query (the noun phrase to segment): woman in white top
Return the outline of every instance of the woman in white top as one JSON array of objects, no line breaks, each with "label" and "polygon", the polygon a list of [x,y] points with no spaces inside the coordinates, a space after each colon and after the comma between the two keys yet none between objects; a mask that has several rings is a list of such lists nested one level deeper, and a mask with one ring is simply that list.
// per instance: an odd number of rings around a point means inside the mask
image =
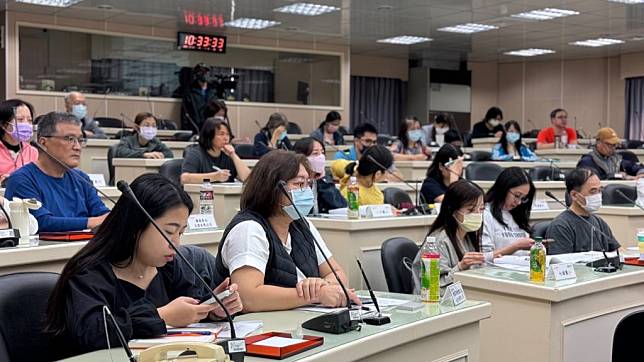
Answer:
[{"label": "woman in white top", "polygon": [[[216,268],[219,274],[225,277],[230,276],[232,282],[239,284],[239,293],[244,299],[244,311],[253,312],[290,309],[313,303],[334,307],[345,306],[347,302],[344,292],[333,275],[332,267],[348,289],[348,281],[342,269],[332,256],[314,225],[306,220],[299,219],[296,209],[303,215],[307,215],[313,206],[315,199],[310,186],[312,172],[306,156],[283,150],[274,150],[263,156],[258,162],[246,182],[240,201],[241,210],[233,219],[224,232],[216,262]],[[347,290],[352,301],[359,305],[359,300],[352,290]],[[315,245],[313,239],[315,239],[328,259],[328,264],[321,252]],[[293,201],[289,201],[281,187],[288,191]]]},{"label": "woman in white top", "polygon": [[530,178],[520,167],[511,167],[504,170],[497,178],[494,184],[486,194],[486,205],[484,215],[484,225],[481,245],[487,262],[503,255],[518,254],[525,254],[534,242],[529,236],[530,232],[529,220],[533,200],[535,193],[535,187]]}]

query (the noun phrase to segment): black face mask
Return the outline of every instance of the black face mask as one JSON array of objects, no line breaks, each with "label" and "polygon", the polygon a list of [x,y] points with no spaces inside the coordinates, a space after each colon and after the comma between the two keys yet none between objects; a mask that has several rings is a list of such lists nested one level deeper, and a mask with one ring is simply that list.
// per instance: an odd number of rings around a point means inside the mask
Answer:
[{"label": "black face mask", "polygon": [[196,78],[199,82],[203,83],[207,82],[207,79],[206,74],[198,74]]}]

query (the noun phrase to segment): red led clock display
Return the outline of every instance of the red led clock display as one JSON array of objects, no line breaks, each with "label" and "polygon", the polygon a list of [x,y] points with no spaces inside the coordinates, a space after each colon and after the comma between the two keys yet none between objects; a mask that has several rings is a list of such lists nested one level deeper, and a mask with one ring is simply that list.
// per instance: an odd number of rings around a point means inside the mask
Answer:
[{"label": "red led clock display", "polygon": [[178,32],[178,50],[191,50],[215,53],[225,53],[226,49],[226,37],[224,36],[213,35],[184,32]]}]

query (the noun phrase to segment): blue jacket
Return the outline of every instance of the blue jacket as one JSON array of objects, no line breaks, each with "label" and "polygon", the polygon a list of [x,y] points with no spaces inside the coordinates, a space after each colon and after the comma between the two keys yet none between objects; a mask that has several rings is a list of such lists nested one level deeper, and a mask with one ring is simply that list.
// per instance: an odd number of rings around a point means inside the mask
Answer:
[{"label": "blue jacket", "polygon": [[[509,161],[513,160],[513,155],[507,153],[502,147],[500,143],[496,143],[492,150],[491,159],[497,161]],[[540,158],[526,146],[522,144],[519,150],[520,156],[523,161],[536,161]]]}]

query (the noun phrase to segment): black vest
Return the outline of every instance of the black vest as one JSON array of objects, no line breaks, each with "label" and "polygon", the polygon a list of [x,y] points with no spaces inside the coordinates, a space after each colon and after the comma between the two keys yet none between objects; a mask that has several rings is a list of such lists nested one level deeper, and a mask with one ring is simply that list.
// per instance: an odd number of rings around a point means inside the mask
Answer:
[{"label": "black vest", "polygon": [[251,220],[260,224],[265,231],[269,244],[269,256],[264,276],[264,284],[285,287],[295,287],[298,281],[296,267],[307,277],[319,277],[319,270],[313,237],[304,220],[297,220],[292,222],[289,228],[292,250],[289,256],[281,241],[270,225],[267,219],[255,212],[247,210],[238,213],[226,227],[219,246],[216,262],[216,269],[219,275],[226,277],[230,275],[229,270],[225,267],[221,258],[222,248],[231,229],[239,223]]}]

